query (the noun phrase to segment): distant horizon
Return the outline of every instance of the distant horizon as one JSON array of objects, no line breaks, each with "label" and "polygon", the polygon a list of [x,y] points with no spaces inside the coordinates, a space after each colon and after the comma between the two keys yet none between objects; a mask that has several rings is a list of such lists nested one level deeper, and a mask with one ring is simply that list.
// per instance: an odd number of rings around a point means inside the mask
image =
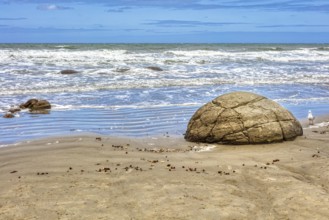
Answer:
[{"label": "distant horizon", "polygon": [[[329,33],[324,32],[314,33],[298,33],[294,32],[288,33],[272,33],[238,32],[225,32],[221,33],[218,33],[214,36],[206,36],[202,40],[202,36],[198,35],[190,36],[192,38],[197,38],[199,39],[181,41],[175,40],[176,36],[167,36],[161,41],[149,40],[145,40],[147,39],[155,37],[153,36],[134,37],[126,36],[124,40],[120,41],[116,40],[100,41],[81,39],[78,41],[68,40],[64,41],[48,40],[36,40],[22,41],[18,40],[5,41],[0,41],[0,44],[12,43],[15,44],[23,43],[40,44],[59,44],[63,43],[72,44],[329,44]],[[243,40],[239,39],[236,35],[244,35],[245,39]],[[217,34],[220,35],[221,40],[214,40]],[[258,38],[262,38],[264,39],[255,40],[255,34]]]},{"label": "distant horizon", "polygon": [[260,43],[256,42],[254,43],[250,42],[246,43],[234,43],[236,42],[230,43],[220,43],[222,42],[214,43],[210,43],[206,42],[202,43],[194,42],[185,42],[187,43],[181,42],[174,43],[158,42],[153,43],[145,42],[78,42],[80,43],[72,42],[0,42],[0,45],[11,44],[35,44],[35,45],[39,44],[43,44],[56,45],[60,44],[67,45],[65,44],[72,45],[86,45],[91,44],[89,45],[97,44],[101,45],[104,44],[112,45],[110,44],[117,45],[137,45],[141,44],[152,45],[158,45],[156,44],[163,45],[176,45],[174,44],[181,45],[185,45],[183,44],[190,45],[232,45],[283,45],[329,45],[329,41],[328,43],[283,43],[276,42],[270,43]]}]

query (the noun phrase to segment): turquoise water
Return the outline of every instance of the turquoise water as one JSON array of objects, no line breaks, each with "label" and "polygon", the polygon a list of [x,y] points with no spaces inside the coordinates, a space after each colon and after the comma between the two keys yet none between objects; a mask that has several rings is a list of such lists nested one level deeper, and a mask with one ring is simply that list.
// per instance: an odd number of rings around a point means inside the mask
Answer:
[{"label": "turquoise water", "polygon": [[[305,118],[309,109],[316,115],[328,113],[329,101],[329,45],[313,45],[207,44],[73,44],[66,45],[51,44],[0,44],[0,115],[4,114],[11,107],[19,104],[31,98],[48,99],[53,107],[49,115],[37,115],[26,112],[19,112],[14,119],[0,118],[0,145],[41,137],[66,134],[76,134],[80,132],[90,132],[109,135],[143,137],[171,134],[180,136],[184,133],[189,119],[197,108],[216,97],[227,92],[243,90],[258,93],[274,100],[290,110],[299,119]],[[72,69],[80,72],[73,75],[63,75],[58,72],[65,69]],[[156,71],[145,68],[151,66],[160,67],[164,71]]]}]

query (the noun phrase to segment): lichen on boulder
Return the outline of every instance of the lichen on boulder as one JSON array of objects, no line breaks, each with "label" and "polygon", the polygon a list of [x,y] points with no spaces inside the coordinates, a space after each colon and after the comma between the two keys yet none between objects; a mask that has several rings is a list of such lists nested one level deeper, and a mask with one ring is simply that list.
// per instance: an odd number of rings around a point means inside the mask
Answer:
[{"label": "lichen on boulder", "polygon": [[186,140],[194,142],[219,143],[228,144],[254,144],[278,142],[287,140],[291,140],[298,136],[302,136],[303,132],[301,125],[297,119],[287,110],[274,101],[270,100],[263,96],[248,92],[232,92],[218,97],[201,107],[192,117],[189,122],[185,136]]}]

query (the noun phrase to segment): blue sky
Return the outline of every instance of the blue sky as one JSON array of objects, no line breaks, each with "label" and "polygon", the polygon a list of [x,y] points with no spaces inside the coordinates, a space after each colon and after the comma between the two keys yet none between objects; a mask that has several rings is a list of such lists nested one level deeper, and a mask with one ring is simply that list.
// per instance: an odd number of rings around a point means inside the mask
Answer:
[{"label": "blue sky", "polygon": [[179,43],[329,43],[329,0],[323,0],[178,0],[59,0],[55,1],[31,0],[0,0],[0,43],[30,42],[35,43]]}]

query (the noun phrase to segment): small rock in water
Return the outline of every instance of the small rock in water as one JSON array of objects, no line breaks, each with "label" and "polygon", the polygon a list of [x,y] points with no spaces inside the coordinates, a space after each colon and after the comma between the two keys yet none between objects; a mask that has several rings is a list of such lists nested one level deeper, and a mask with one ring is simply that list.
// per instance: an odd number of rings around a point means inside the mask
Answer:
[{"label": "small rock in water", "polygon": [[29,108],[34,105],[34,104],[38,102],[38,100],[36,99],[29,99],[27,102],[23,103],[20,105],[18,106],[22,109]]},{"label": "small rock in water", "polygon": [[155,71],[163,71],[163,69],[159,67],[154,66],[150,66],[145,68]]},{"label": "small rock in water", "polygon": [[126,72],[130,70],[131,69],[127,67],[123,67],[121,68],[116,68],[115,72],[120,72],[121,73]]},{"label": "small rock in water", "polygon": [[3,118],[14,118],[15,116],[11,113],[5,113],[7,114],[3,115]]},{"label": "small rock in water", "polygon": [[80,73],[78,71],[67,69],[68,70],[64,70],[60,71],[60,74],[62,74],[66,75]]},{"label": "small rock in water", "polygon": [[29,108],[32,110],[39,110],[50,109],[51,107],[50,103],[46,100],[38,100],[37,103],[36,103]]},{"label": "small rock in water", "polygon": [[21,111],[21,109],[19,108],[12,108],[8,110],[10,113],[15,113]]},{"label": "small rock in water", "polygon": [[27,108],[31,110],[32,111],[43,110],[47,109],[51,109],[51,104],[46,100],[31,99],[29,100],[25,103],[24,103],[19,106],[21,109],[25,109]]}]

